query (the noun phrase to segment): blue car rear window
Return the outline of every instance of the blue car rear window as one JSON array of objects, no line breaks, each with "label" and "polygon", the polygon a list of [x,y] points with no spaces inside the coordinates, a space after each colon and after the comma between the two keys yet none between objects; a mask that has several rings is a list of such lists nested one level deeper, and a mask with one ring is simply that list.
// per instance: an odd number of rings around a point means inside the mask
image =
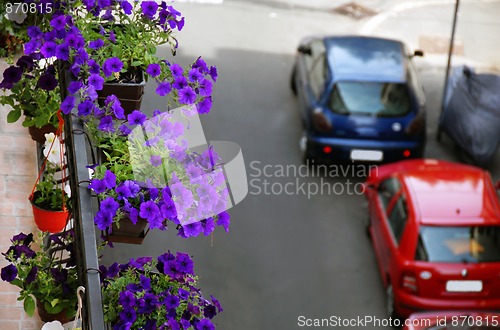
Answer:
[{"label": "blue car rear window", "polygon": [[411,109],[411,103],[409,94],[405,84],[393,83],[348,81],[342,81],[336,83],[330,96],[329,103],[330,109],[335,113],[347,115],[354,114],[384,117],[398,117],[406,115]]}]

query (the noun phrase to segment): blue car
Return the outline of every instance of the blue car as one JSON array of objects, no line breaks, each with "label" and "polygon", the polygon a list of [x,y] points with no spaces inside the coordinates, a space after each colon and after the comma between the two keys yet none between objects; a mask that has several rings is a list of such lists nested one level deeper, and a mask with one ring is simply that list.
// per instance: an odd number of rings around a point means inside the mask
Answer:
[{"label": "blue car", "polygon": [[291,89],[298,97],[303,129],[300,145],[304,160],[325,159],[342,162],[390,162],[410,158],[421,158],[424,152],[426,132],[425,96],[412,61],[414,56],[424,56],[421,51],[409,52],[407,47],[400,41],[380,38],[359,36],[331,36],[329,37],[310,37],[303,40],[299,46],[291,77]]}]

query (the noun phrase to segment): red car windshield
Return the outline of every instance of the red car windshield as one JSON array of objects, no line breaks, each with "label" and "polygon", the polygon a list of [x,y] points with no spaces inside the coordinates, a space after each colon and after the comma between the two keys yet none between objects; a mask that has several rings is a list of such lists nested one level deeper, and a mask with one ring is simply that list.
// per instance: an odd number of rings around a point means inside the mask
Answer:
[{"label": "red car windshield", "polygon": [[458,227],[444,226],[421,226],[418,244],[414,260],[433,262],[466,263],[495,262],[500,262],[500,226],[462,226]]}]

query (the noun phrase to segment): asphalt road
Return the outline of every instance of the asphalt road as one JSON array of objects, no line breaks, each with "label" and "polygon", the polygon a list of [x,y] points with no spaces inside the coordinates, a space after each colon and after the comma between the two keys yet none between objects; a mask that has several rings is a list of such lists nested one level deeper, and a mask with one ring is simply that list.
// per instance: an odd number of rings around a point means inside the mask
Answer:
[{"label": "asphalt road", "polygon": [[[363,222],[367,215],[363,197],[356,193],[348,194],[347,187],[363,180],[359,175],[315,177],[282,177],[257,175],[267,164],[272,173],[280,166],[301,166],[298,144],[300,133],[298,110],[288,84],[295,46],[302,36],[318,33],[345,33],[357,31],[363,23],[326,13],[297,11],[240,3],[230,3],[219,6],[207,6],[191,4],[177,5],[187,18],[185,30],[179,35],[180,47],[177,60],[187,64],[201,54],[208,63],[218,65],[220,77],[215,90],[213,111],[202,118],[207,139],[234,141],[242,147],[249,179],[260,179],[250,186],[250,193],[243,202],[230,210],[231,222],[230,232],[226,234],[220,227],[213,236],[184,240],[175,236],[175,231],[151,232],[142,246],[116,244],[115,250],[105,249],[103,262],[124,261],[131,257],[146,255],[156,256],[166,251],[184,251],[194,256],[196,273],[200,276],[200,285],[207,297],[213,293],[221,302],[225,311],[214,319],[220,330],[298,329],[298,317],[315,318],[372,316],[381,319],[385,317],[384,294],[369,239],[365,236]],[[451,141],[446,139],[439,145],[434,138],[444,75],[443,68],[423,59],[417,63],[427,95],[428,112],[428,157],[453,160],[460,159]],[[319,193],[309,196],[300,189],[292,194],[257,194],[258,187],[264,189],[264,178],[276,188],[290,182],[296,188],[301,184],[312,187],[335,187],[335,193]],[[154,96],[154,87],[149,83],[142,107],[148,109],[164,108],[162,101]],[[500,155],[491,167],[495,179],[500,179]],[[390,328],[370,326],[377,329]]]}]

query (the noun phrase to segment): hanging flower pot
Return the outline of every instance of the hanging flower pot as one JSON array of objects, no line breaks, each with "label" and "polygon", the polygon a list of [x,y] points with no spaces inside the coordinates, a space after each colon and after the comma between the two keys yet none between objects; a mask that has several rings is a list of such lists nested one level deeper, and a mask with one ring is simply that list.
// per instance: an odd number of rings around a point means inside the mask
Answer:
[{"label": "hanging flower pot", "polygon": [[126,115],[130,114],[134,110],[140,109],[146,81],[144,77],[144,73],[140,69],[136,69],[128,72],[123,78],[118,81],[104,83],[103,89],[98,91],[98,101],[101,106],[104,106],[106,98],[111,95],[115,95],[121,103],[121,107],[123,108]]},{"label": "hanging flower pot", "polygon": [[138,219],[137,223],[134,225],[131,220],[127,216],[119,221],[119,226],[113,223],[111,232],[108,232],[106,236],[109,241],[119,243],[138,244],[142,244],[149,230],[147,221],[143,219]]},{"label": "hanging flower pot", "polygon": [[47,124],[41,127],[32,126],[28,127],[28,130],[30,135],[33,140],[41,144],[45,143],[45,134],[54,133],[56,133],[57,129],[56,127],[51,124]]},{"label": "hanging flower pot", "polygon": [[69,217],[69,213],[67,209],[59,211],[56,211],[44,209],[38,206],[33,201],[36,200],[38,192],[34,192],[33,198],[29,198],[32,205],[34,220],[37,226],[41,231],[54,233],[61,232],[66,226]]},{"label": "hanging flower pot", "polygon": [[[49,313],[46,308],[44,303],[42,302],[38,299],[36,299],[36,302],[37,310],[41,320],[44,322],[48,322],[57,321],[61,322],[61,324],[65,324],[71,321],[75,317],[71,316],[68,316],[68,310],[64,309],[58,313],[54,314]],[[74,315],[75,313],[74,312],[70,312],[70,314]],[[47,302],[45,303],[50,304],[51,303]]]}]

